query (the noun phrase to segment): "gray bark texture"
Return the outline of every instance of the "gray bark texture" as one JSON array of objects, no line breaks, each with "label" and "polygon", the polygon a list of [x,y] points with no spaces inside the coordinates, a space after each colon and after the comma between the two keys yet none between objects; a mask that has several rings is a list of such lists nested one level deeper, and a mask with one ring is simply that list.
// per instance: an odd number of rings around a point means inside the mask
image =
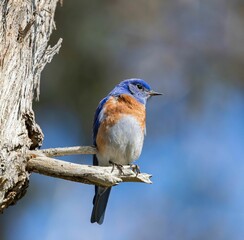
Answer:
[{"label": "gray bark texture", "polygon": [[32,107],[32,102],[34,97],[38,98],[39,94],[40,78],[40,74],[45,66],[58,51],[61,45],[61,38],[54,47],[47,46],[51,33],[55,26],[54,19],[54,14],[58,0],[34,0],[30,1],[22,0],[1,0],[0,3],[0,100],[0,212],[20,199],[24,194],[28,185],[29,174],[26,169],[27,163],[27,159],[26,154],[29,150],[33,150],[41,146],[43,139],[42,131],[35,121],[35,116]]}]

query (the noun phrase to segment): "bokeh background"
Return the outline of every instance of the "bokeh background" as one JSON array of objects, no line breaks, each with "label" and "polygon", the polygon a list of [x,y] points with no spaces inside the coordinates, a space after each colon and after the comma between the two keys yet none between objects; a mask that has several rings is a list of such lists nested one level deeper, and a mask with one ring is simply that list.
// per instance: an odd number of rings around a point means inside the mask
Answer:
[{"label": "bokeh background", "polygon": [[[75,183],[32,174],[27,194],[17,205],[9,208],[0,218],[0,240],[42,240],[123,239],[212,240],[244,240],[244,234],[244,2],[240,0],[151,0],[94,0],[66,1],[62,7],[58,6],[55,19],[57,28],[52,37],[51,44],[55,43],[61,36],[64,40],[60,52],[46,68],[42,75],[40,101],[35,104],[36,117],[45,135],[43,148],[82,145],[90,145],[92,141],[92,127],[93,115],[99,101],[121,80],[134,77],[145,79],[155,90],[165,92],[164,96],[151,99],[147,106],[147,135],[142,154],[138,162],[142,171],[153,174],[153,185],[126,183],[113,188],[108,206],[104,224],[100,226],[89,222],[92,208],[93,186]],[[64,159],[78,163],[91,164],[91,156],[64,157]]]}]

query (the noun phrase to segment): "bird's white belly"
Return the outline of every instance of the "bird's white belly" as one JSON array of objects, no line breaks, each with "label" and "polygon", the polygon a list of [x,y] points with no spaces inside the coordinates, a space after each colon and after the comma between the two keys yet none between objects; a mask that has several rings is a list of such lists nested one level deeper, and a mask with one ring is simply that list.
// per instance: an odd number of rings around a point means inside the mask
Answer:
[{"label": "bird's white belly", "polygon": [[138,122],[134,117],[130,116],[124,116],[113,126],[106,132],[106,136],[104,136],[105,141],[106,145],[102,153],[98,152],[97,157],[100,165],[104,166],[109,165],[109,161],[124,165],[129,164],[139,158],[142,149],[144,138],[144,131],[141,127]]}]

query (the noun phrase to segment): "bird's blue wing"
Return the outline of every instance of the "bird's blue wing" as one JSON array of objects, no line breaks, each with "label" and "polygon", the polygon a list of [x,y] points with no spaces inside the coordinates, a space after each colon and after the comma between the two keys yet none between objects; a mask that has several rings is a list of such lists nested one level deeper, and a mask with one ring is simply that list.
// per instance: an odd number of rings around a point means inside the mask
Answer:
[{"label": "bird's blue wing", "polygon": [[96,139],[98,131],[100,124],[100,123],[99,115],[101,111],[102,110],[104,105],[107,101],[109,97],[108,95],[107,97],[106,97],[100,101],[100,102],[97,108],[94,116],[93,127],[93,143],[96,147]]},{"label": "bird's blue wing", "polygon": [[[105,212],[111,188],[104,188],[96,186],[95,187],[95,195],[93,201],[93,205],[94,205],[91,217],[91,221],[92,223],[97,222],[98,224],[102,224],[104,217]],[[108,96],[103,99],[100,102],[96,110],[94,118],[93,127],[93,143],[96,147],[96,139],[98,131],[100,124],[100,116],[99,116],[105,104],[109,98],[109,96]],[[93,165],[98,165],[98,160],[96,156],[97,155],[93,155]]]}]

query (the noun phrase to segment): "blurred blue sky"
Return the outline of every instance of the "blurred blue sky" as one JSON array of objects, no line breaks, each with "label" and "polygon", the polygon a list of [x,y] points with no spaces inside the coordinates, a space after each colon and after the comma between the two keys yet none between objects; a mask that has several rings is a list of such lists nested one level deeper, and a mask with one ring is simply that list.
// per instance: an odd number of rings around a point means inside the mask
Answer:
[{"label": "blurred blue sky", "polygon": [[[58,9],[56,20],[58,30],[53,38],[64,38],[63,46],[59,54],[46,69],[42,77],[40,102],[35,107],[37,120],[45,135],[43,148],[92,144],[91,133],[93,114],[99,101],[120,81],[129,77],[139,77],[145,79],[156,91],[165,92],[164,96],[151,99],[147,106],[147,133],[142,154],[138,162],[142,171],[153,174],[152,185],[133,183],[125,183],[113,188],[103,225],[90,224],[90,217],[94,191],[93,186],[75,183],[33,174],[30,178],[30,185],[26,196],[15,206],[9,208],[0,218],[0,239],[7,240],[42,240],[122,239],[212,240],[243,240],[244,232],[244,145],[244,69],[243,32],[244,7],[243,2],[235,0],[230,2],[217,0],[199,1],[186,0],[176,1],[96,1],[91,2],[83,1],[64,1],[64,6]],[[64,157],[63,159],[79,163],[91,164],[91,156]]]}]

